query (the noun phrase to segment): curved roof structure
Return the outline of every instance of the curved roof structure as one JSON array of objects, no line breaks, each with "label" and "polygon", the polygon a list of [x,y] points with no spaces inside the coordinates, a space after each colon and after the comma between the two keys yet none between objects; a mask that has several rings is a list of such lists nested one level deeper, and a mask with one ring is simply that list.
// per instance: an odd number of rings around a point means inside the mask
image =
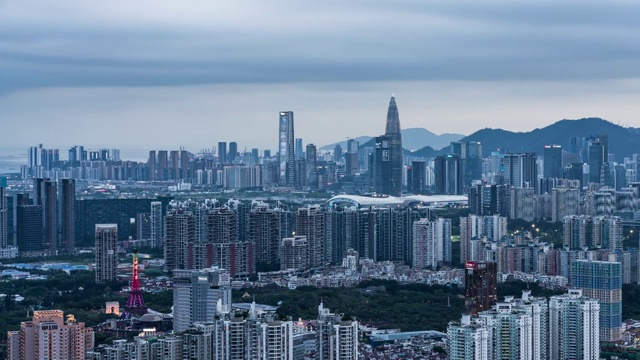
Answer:
[{"label": "curved roof structure", "polygon": [[362,196],[364,195],[339,195],[332,198],[327,201],[328,205],[344,203],[348,203],[357,207],[404,207],[414,205],[420,205],[432,207],[442,207],[450,205],[466,205],[468,202],[468,197],[463,195],[415,195],[399,197],[380,195]]}]

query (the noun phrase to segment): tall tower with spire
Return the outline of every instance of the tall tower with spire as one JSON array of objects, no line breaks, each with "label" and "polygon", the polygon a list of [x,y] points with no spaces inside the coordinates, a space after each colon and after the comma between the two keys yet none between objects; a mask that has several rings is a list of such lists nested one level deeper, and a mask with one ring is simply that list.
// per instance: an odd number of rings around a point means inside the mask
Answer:
[{"label": "tall tower with spire", "polygon": [[385,136],[389,138],[389,160],[390,164],[389,189],[389,195],[396,196],[401,196],[402,192],[403,153],[400,123],[398,109],[394,95],[392,95],[389,103],[387,115]]}]

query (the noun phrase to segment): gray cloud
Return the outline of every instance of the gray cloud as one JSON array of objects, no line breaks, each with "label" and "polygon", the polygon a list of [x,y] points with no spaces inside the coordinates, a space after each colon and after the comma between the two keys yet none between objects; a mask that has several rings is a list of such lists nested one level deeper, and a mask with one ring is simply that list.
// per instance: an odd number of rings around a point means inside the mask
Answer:
[{"label": "gray cloud", "polygon": [[43,86],[133,86],[229,83],[275,83],[320,81],[471,80],[573,79],[578,80],[639,77],[640,69],[636,65],[640,54],[639,3],[630,1],[455,1],[341,1],[313,2],[269,1],[210,2],[188,1],[169,5],[146,1],[105,3],[60,1],[54,6],[31,0],[0,4],[0,72],[7,74],[0,86],[0,91]]}]

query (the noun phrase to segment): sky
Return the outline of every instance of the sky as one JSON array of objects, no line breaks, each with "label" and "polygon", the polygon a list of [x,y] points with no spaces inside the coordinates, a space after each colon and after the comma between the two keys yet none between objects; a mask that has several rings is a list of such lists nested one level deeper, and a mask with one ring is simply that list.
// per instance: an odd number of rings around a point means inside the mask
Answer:
[{"label": "sky", "polygon": [[402,128],[423,127],[436,133],[469,134],[486,127],[525,132],[566,118],[601,117],[623,125],[640,127],[640,1],[593,1],[375,0],[164,1],[136,0],[82,1],[0,0],[0,155],[38,143],[63,149],[73,144],[128,149],[171,149],[182,146],[193,152],[212,147],[219,141],[238,141],[240,151],[245,147],[276,148],[278,111],[294,110],[296,137],[321,146],[351,137],[383,134],[389,95],[396,94]]}]

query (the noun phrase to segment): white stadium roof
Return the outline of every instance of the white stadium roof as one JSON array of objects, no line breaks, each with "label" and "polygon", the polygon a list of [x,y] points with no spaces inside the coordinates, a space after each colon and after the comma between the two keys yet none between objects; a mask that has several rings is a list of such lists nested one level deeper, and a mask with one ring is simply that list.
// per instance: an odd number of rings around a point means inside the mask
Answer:
[{"label": "white stadium roof", "polygon": [[432,207],[441,207],[451,205],[466,205],[468,202],[468,197],[463,195],[413,195],[401,197],[388,196],[384,195],[338,195],[326,201],[330,205],[341,203],[349,203],[358,207],[402,207],[417,204]]}]

